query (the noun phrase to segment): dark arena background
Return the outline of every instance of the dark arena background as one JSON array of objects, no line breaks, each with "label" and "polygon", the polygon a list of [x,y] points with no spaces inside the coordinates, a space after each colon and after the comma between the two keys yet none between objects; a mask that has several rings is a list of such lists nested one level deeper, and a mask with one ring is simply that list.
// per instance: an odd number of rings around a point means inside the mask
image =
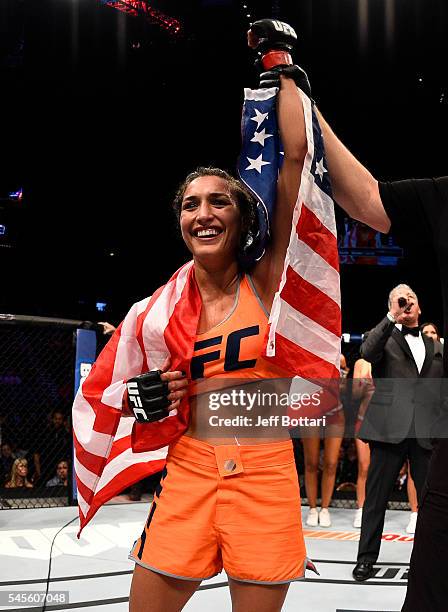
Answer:
[{"label": "dark arena background", "polygon": [[[163,17],[135,16],[96,0],[44,0],[29,4],[24,15],[22,0],[5,0],[2,4],[2,144],[0,224],[5,227],[0,238],[1,277],[0,312],[110,321],[116,325],[133,302],[150,294],[188,257],[177,234],[171,207],[172,194],[186,173],[200,164],[214,164],[234,171],[240,144],[240,116],[243,86],[256,86],[253,58],[246,47],[245,33],[251,20],[273,14],[293,23],[300,37],[295,60],[308,71],[316,102],[342,139],[376,176],[384,180],[446,174],[446,144],[448,127],[447,6],[443,0],[304,0],[300,2],[256,2],[155,0],[154,7]],[[388,290],[399,282],[408,282],[419,294],[423,319],[441,323],[439,284],[434,270],[408,258],[395,265],[342,265],[343,329],[347,332],[363,332],[383,316]],[[23,199],[10,200],[7,195],[23,187]],[[169,28],[161,19],[171,17],[174,25]],[[100,313],[95,306],[98,302],[106,304]]]},{"label": "dark arena background", "polygon": [[[133,303],[153,293],[189,256],[180,238],[171,205],[176,188],[188,172],[201,165],[214,165],[234,173],[241,140],[240,128],[243,88],[258,85],[253,53],[247,48],[246,33],[252,21],[271,16],[293,24],[299,38],[294,60],[308,72],[314,100],[336,133],[379,180],[447,175],[448,107],[448,3],[444,0],[182,0],[32,0],[1,0],[0,11],[0,429],[4,440],[22,431],[31,469],[35,437],[54,408],[69,417],[75,380],[76,331],[106,320],[116,327]],[[383,236],[350,220],[337,208],[341,270],[343,332],[353,337],[342,346],[350,368],[357,357],[361,334],[375,325],[386,314],[388,291],[399,283],[407,283],[418,293],[423,321],[433,321],[442,329],[440,282],[436,264],[423,266],[418,255],[411,256],[393,235]],[[98,526],[98,539],[77,546],[74,534],[59,550],[58,576],[115,576],[96,594],[84,584],[69,583],[76,599],[95,609],[125,610],[131,571],[125,549],[147,509],[130,509],[121,542],[101,549],[100,538],[112,536],[122,514],[119,506],[104,508],[107,524]],[[310,537],[310,557],[321,559],[322,582],[335,588],[330,597],[346,605],[344,586],[350,581],[358,534],[346,549],[317,548],[318,531]],[[397,610],[404,596],[411,544],[398,535],[386,543],[386,560],[375,585],[401,585],[400,597],[383,597],[381,610]],[[71,505],[70,475],[68,489],[8,496],[0,490],[0,509]],[[65,507],[51,525],[43,509],[28,512],[28,530],[49,530],[75,516],[76,508]],[[342,513],[355,508],[353,489],[335,496],[335,515],[346,535],[353,522]],[[49,552],[46,548],[30,571],[38,590],[44,590]],[[203,587],[202,610],[215,606],[213,583]],[[309,581],[304,585],[312,610],[327,612],[336,608],[313,604]],[[394,496],[395,508],[408,508],[404,489]],[[0,593],[18,578],[6,568]],[[8,528],[16,535],[24,523],[14,516]],[[0,549],[18,560],[15,544],[3,549],[0,532]],[[347,611],[358,612],[359,599],[346,604]],[[404,528],[395,517],[391,528],[395,534]],[[110,562],[107,569],[94,557],[97,553]],[[77,568],[66,556],[79,555]],[[97,333],[99,349],[107,338]],[[371,601],[378,595],[371,585]]]}]

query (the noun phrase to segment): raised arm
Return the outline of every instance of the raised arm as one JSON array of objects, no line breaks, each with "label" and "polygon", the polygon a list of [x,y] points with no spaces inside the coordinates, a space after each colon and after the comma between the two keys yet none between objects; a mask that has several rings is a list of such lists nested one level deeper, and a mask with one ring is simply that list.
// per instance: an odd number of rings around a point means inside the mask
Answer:
[{"label": "raised arm", "polygon": [[283,267],[291,232],[293,210],[297,201],[304,158],[307,151],[307,145],[302,101],[296,83],[291,79],[281,75],[280,88],[277,100],[277,112],[280,134],[284,150],[284,158],[277,184],[277,195],[275,211],[272,221],[272,237],[265,254],[253,271],[253,276],[259,290],[261,285],[267,303],[276,290]]},{"label": "raised arm", "polygon": [[318,116],[323,135],[327,162],[329,170],[335,200],[350,216],[384,233],[388,232],[391,224],[381,200],[377,181],[372,175],[354,156],[337,137],[319,111]]},{"label": "raised arm", "polygon": [[292,214],[297,200],[304,160],[307,150],[307,144],[302,101],[295,82],[290,78],[281,75],[281,87],[277,100],[277,111],[280,135],[284,150],[284,159],[278,181],[276,211],[273,221],[272,242],[273,257],[281,259],[282,266],[290,237],[292,218]]},{"label": "raised arm", "polygon": [[261,66],[260,87],[279,87],[277,99],[277,114],[280,136],[283,146],[284,154],[282,167],[278,177],[276,203],[271,229],[271,240],[261,261],[256,266],[252,273],[258,289],[261,285],[264,296],[272,296],[277,288],[291,234],[292,216],[298,195],[304,160],[307,150],[305,123],[302,99],[297,87],[298,81],[303,91],[309,86],[306,75],[296,66],[292,65],[292,59],[290,55],[297,38],[295,32],[288,24],[268,19],[254,22],[248,34],[248,45],[261,53]]}]

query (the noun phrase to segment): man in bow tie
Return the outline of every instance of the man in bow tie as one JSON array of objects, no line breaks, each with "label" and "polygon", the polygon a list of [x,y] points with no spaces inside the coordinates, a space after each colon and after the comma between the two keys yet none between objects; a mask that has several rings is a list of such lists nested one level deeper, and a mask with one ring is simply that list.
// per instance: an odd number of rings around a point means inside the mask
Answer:
[{"label": "man in bow tie", "polygon": [[377,326],[365,335],[361,347],[361,357],[372,363],[372,375],[375,382],[375,390],[359,433],[360,438],[370,444],[371,459],[366,486],[366,497],[363,511],[357,563],[353,571],[354,578],[359,581],[367,580],[375,574],[374,565],[378,558],[387,502],[403,463],[408,459],[410,464],[410,471],[415,483],[419,502],[426,478],[432,447],[430,440],[431,427],[439,415],[440,405],[440,390],[439,381],[443,375],[443,349],[441,343],[421,335],[418,325],[420,310],[417,296],[409,286],[401,284],[390,291],[387,314]]}]

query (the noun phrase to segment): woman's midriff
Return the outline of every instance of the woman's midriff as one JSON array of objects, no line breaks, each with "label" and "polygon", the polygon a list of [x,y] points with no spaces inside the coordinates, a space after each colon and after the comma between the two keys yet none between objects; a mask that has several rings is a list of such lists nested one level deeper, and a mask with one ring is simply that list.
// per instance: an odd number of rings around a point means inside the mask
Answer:
[{"label": "woman's midriff", "polygon": [[190,397],[190,423],[185,435],[213,445],[231,445],[237,443],[244,445],[250,445],[263,444],[290,439],[287,427],[281,425],[281,412],[286,413],[286,408],[271,408],[264,410],[257,409],[251,410],[244,409],[236,410],[234,406],[225,407],[220,406],[219,410],[210,410],[209,394],[201,394],[203,395]]}]

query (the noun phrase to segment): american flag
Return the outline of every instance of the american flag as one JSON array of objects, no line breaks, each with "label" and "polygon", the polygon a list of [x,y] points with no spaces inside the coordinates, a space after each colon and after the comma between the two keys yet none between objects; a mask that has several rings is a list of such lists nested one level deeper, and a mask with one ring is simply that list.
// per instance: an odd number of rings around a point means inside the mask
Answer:
[{"label": "american flag", "polygon": [[[188,427],[189,408],[187,399],[163,421],[143,425],[128,417],[120,416],[126,380],[149,370],[160,368],[167,356],[172,356],[171,369],[189,371],[201,306],[201,300],[194,276],[193,262],[187,262],[153,296],[135,304],[98,358],[89,375],[80,386],[73,407],[75,463],[81,531],[103,504],[128,486],[163,468],[169,443],[181,436]],[[281,283],[272,308],[265,356],[296,376],[298,382],[307,378],[333,378],[339,376],[340,326],[340,303],[336,232],[333,206],[320,129],[308,98],[302,94],[308,146]],[[247,90],[243,118],[243,150],[239,163],[241,178],[259,197],[259,232],[252,255],[260,257],[269,234],[269,219],[275,199],[275,185],[281,160],[275,114],[275,90]]]},{"label": "american flag", "polygon": [[[266,356],[272,358],[287,371],[305,379],[330,379],[339,377],[341,324],[339,269],[336,226],[331,188],[320,127],[309,98],[301,92],[304,111],[308,149],[304,162],[299,192],[293,215],[292,229],[281,282],[271,310],[269,336],[266,348]],[[282,161],[282,148],[278,133],[275,105],[277,88],[256,90],[246,89],[242,125],[244,147],[239,159],[238,170],[241,179],[258,198],[258,218],[260,230],[252,254],[255,259],[261,256],[269,236],[269,220],[274,209],[276,180]]]}]

